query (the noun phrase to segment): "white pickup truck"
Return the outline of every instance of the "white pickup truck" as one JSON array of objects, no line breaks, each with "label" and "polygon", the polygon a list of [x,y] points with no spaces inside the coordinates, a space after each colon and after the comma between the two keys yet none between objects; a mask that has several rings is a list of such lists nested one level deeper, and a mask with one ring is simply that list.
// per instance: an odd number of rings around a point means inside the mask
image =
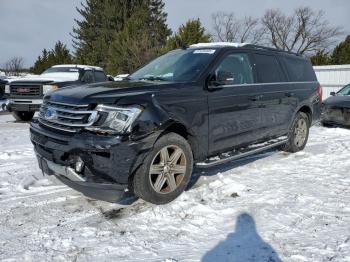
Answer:
[{"label": "white pickup truck", "polygon": [[102,68],[88,65],[57,65],[48,69],[38,76],[34,77],[28,77],[12,80],[5,87],[5,93],[8,99],[7,109],[11,112],[16,120],[23,121],[29,121],[34,117],[35,112],[39,110],[43,100],[44,95],[59,88],[68,86],[86,84],[100,82],[113,81],[113,79],[107,76]]}]

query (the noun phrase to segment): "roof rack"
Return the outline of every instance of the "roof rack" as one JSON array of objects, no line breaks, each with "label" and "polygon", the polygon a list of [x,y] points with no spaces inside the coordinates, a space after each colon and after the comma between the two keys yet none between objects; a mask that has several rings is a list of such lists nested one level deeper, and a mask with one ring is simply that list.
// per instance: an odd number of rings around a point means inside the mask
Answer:
[{"label": "roof rack", "polygon": [[224,46],[231,47],[242,47],[250,44],[246,43],[242,43],[224,42],[211,42],[209,43],[199,43],[190,45],[190,47],[194,48],[207,47],[226,47]]},{"label": "roof rack", "polygon": [[191,48],[211,47],[236,47],[234,48],[244,47],[256,49],[266,50],[278,52],[282,52],[291,54],[299,56],[298,54],[290,51],[287,51],[275,48],[258,45],[247,43],[242,43],[224,42],[213,42],[209,43],[199,43],[190,45]]},{"label": "roof rack", "polygon": [[294,52],[278,49],[277,48],[267,47],[259,45],[252,44],[248,44],[246,45],[245,46],[245,47],[259,49],[272,51],[279,52],[287,53],[299,56],[300,55]]},{"label": "roof rack", "polygon": [[88,65],[72,64],[57,64],[59,65],[55,65],[51,67],[58,67],[56,68],[63,67],[73,67],[83,69],[94,69],[99,71],[103,71],[104,70],[100,67]]}]

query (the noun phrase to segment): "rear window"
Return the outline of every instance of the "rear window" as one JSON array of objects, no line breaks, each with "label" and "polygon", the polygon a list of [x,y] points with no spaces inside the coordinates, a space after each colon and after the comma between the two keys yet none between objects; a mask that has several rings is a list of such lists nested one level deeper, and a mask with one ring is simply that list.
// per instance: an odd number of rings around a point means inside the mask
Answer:
[{"label": "rear window", "polygon": [[308,60],[299,58],[289,57],[283,57],[289,77],[289,80],[292,82],[312,81],[316,81],[317,79],[315,73],[311,64]]},{"label": "rear window", "polygon": [[280,65],[275,56],[271,55],[257,54],[255,54],[255,59],[256,67],[258,78],[258,82],[261,83],[271,83],[280,82],[284,81],[284,76],[280,67]]},{"label": "rear window", "polygon": [[54,73],[78,73],[80,71],[79,68],[75,67],[52,67],[48,69],[43,72],[43,74]]}]

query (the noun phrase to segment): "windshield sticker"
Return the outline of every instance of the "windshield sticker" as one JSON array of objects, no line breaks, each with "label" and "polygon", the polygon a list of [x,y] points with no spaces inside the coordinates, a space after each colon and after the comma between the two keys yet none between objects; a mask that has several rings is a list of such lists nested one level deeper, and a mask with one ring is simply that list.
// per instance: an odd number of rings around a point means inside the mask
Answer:
[{"label": "windshield sticker", "polygon": [[214,54],[216,50],[214,49],[199,49],[201,50],[196,50],[192,53],[195,54]]},{"label": "windshield sticker", "polygon": [[76,68],[72,69],[69,69],[69,72],[79,72],[79,69],[74,69]]}]

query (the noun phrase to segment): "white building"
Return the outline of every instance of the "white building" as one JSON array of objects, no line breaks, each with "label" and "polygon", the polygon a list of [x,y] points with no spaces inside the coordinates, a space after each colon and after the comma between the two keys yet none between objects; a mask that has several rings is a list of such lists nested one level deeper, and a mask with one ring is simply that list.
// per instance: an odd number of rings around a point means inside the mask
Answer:
[{"label": "white building", "polygon": [[336,92],[342,87],[348,84],[350,84],[350,64],[348,65],[336,65],[318,66],[314,66],[314,69],[318,79],[323,89],[323,98],[326,98],[330,96],[330,92]]}]

